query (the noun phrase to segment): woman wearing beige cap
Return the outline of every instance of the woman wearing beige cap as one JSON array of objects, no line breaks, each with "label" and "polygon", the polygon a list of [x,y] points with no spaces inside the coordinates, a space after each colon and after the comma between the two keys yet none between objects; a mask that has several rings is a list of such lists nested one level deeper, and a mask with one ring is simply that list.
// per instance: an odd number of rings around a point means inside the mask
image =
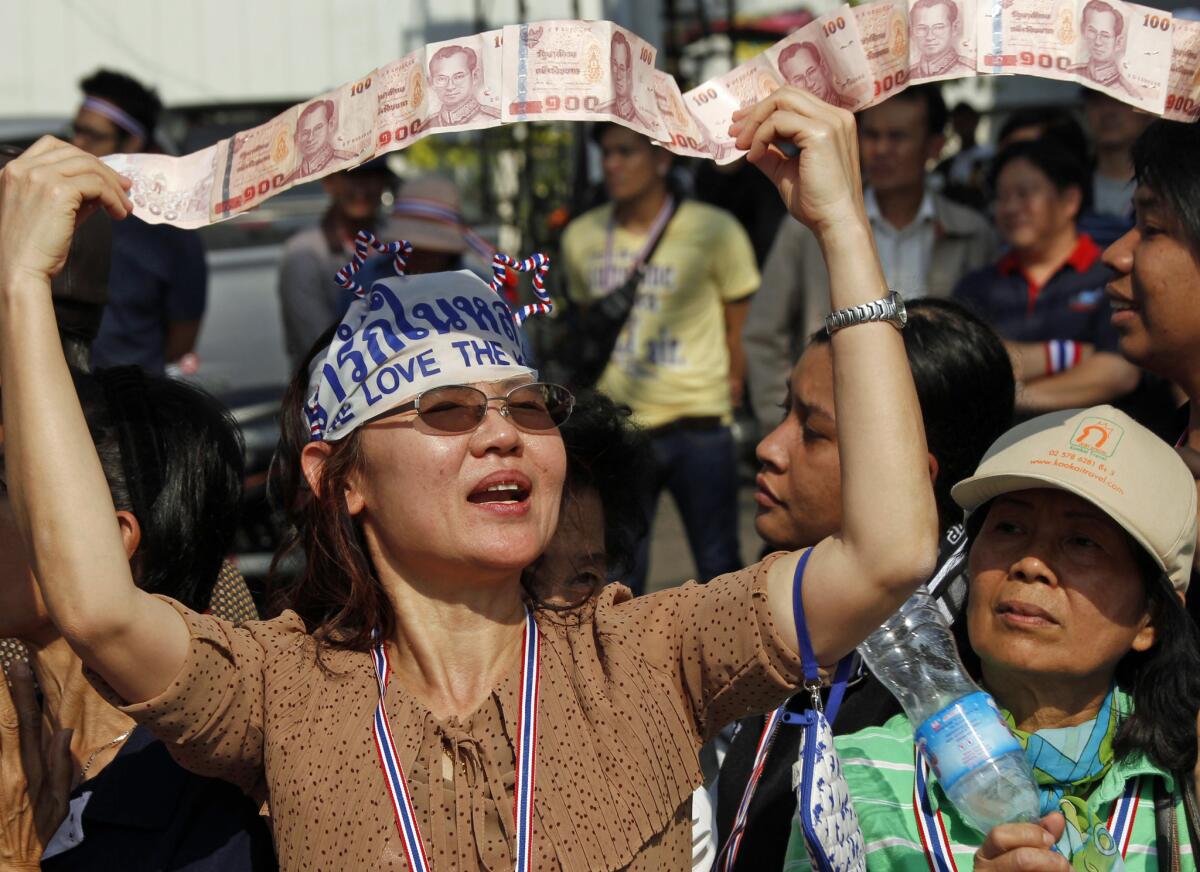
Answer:
[{"label": "woman wearing beige cap", "polygon": [[[958,641],[965,665],[996,700],[1032,764],[1042,800],[1042,824],[1005,824],[984,835],[966,823],[930,773],[926,790],[918,791],[912,727],[902,714],[884,725],[836,739],[868,848],[868,869],[969,868],[1023,870],[1193,869],[1188,822],[1195,809],[1191,775],[1196,759],[1195,717],[1200,698],[1200,657],[1195,626],[1183,608],[1196,537],[1196,491],[1186,468],[1168,444],[1115,408],[1099,406],[1041,416],[1010,430],[991,447],[974,475],[953,488],[953,497],[967,512],[971,541],[966,636]],[[787,869],[804,869],[803,848],[794,830]],[[1182,868],[1166,854],[1181,856]]]},{"label": "woman wearing beige cap", "polygon": [[[652,870],[686,869],[691,851],[691,795],[702,779],[698,751],[727,723],[790,698],[802,678],[792,600],[798,572],[818,662],[835,663],[909,596],[935,564],[937,519],[920,412],[901,337],[905,310],[887,290],[863,205],[854,118],[798,90],[785,87],[739,118],[738,142],[778,186],[789,208],[822,242],[830,273],[836,411],[843,480],[843,529],[812,548],[805,571],[799,554],[776,554],[744,571],[634,599],[619,584],[606,587],[568,615],[543,609],[522,587],[522,572],[542,554],[557,526],[566,462],[560,433],[573,401],[563,387],[541,384],[524,356],[517,320],[493,290],[465,271],[380,279],[355,300],[308,382],[295,385],[286,414],[306,424],[285,471],[303,479],[287,503],[308,560],[281,616],[238,628],[134,587],[102,475],[71,388],[50,311],[49,279],[61,266],[79,210],[101,203],[118,219],[131,207],[119,175],[68,145],[44,139],[0,173],[0,369],[12,514],[36,564],[47,611],[70,644],[130,716],[165,741],[183,766],[233,781],[257,798],[269,798],[281,869]],[[796,146],[790,158],[773,144],[781,138]]]}]

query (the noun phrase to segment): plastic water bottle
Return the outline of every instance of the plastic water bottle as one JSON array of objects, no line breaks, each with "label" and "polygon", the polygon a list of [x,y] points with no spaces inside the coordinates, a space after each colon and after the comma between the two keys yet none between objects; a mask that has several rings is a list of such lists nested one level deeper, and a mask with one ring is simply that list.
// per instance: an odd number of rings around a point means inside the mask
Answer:
[{"label": "plastic water bottle", "polygon": [[892,617],[861,644],[858,650],[870,669],[897,698],[915,728],[915,738],[949,799],[975,827],[985,834],[998,824],[1017,821],[1036,822],[1041,816],[1038,790],[1023,749],[1004,721],[992,697],[973,682],[964,669],[946,619],[926,590],[920,588]]}]

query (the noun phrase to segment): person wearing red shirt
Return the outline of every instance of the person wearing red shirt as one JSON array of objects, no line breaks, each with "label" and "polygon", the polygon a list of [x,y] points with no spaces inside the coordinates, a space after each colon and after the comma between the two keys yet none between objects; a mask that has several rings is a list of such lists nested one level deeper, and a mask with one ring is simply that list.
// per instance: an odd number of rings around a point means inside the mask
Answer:
[{"label": "person wearing red shirt", "polygon": [[953,297],[981,314],[1006,340],[1019,384],[1018,409],[1029,414],[1109,402],[1128,395],[1139,386],[1140,370],[1120,356],[1103,287],[1114,275],[1101,261],[1101,250],[1089,236],[1078,231],[1076,223],[1088,191],[1086,170],[1074,157],[1051,142],[1017,142],[998,155],[992,171],[996,224],[1009,249],[997,263],[966,275],[955,288]]}]

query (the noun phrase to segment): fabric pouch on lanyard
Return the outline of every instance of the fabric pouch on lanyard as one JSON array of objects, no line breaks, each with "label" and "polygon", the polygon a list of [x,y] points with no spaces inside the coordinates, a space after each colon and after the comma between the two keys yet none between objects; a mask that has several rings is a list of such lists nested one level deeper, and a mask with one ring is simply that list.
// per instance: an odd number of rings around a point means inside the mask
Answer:
[{"label": "fabric pouch on lanyard", "polygon": [[819,670],[807,629],[802,599],[803,575],[811,549],[801,557],[796,569],[793,588],[794,611],[805,685],[810,695],[810,707],[802,713],[783,712],[782,721],[797,724],[801,730],[798,758],[792,768],[792,785],[797,798],[796,818],[803,835],[812,867],[819,872],[858,872],[866,869],[866,852],[861,830],[835,747],[830,723],[835,717],[845,691],[854,655],[848,655],[837,666],[826,708],[821,706]]}]

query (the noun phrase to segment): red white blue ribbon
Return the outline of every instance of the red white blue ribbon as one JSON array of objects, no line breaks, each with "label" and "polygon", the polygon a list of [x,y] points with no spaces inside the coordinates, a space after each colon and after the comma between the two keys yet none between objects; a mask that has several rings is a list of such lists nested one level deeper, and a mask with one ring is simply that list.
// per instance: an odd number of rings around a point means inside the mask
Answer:
[{"label": "red white blue ribbon", "polygon": [[381,242],[369,231],[359,230],[354,239],[355,252],[351,261],[335,273],[335,280],[340,287],[354,292],[357,297],[362,298],[365,294],[365,288],[358,282],[356,277],[370,255],[372,251],[382,254],[392,254],[394,258],[394,265],[397,275],[405,275],[408,257],[412,254],[413,248],[411,244],[403,240],[386,243]]},{"label": "red white blue ribbon", "polygon": [[[933,811],[928,789],[929,764],[918,749],[915,753],[915,770],[913,805],[918,829],[931,872],[958,872],[956,866],[941,811]],[[1128,779],[1124,792],[1114,803],[1107,824],[1107,828],[1119,850],[1121,857],[1125,857],[1129,846],[1139,802],[1141,777]]]},{"label": "red white blue ribbon", "polygon": [[1082,357],[1082,348],[1079,343],[1071,340],[1049,340],[1045,344],[1047,363],[1047,374],[1056,374],[1072,368],[1080,362]]},{"label": "red white blue ribbon", "polygon": [[1141,776],[1127,780],[1126,789],[1114,804],[1107,823],[1107,829],[1118,847],[1121,857],[1125,858],[1131,839],[1134,821],[1138,810],[1140,792]]},{"label": "red white blue ribbon", "polygon": [[931,872],[958,872],[940,808],[935,812],[932,807],[927,787],[929,772],[928,762],[919,750],[915,748],[915,770],[913,804],[919,834]]},{"label": "red white blue ribbon", "polygon": [[752,799],[765,768],[765,764],[777,729],[786,711],[786,702],[768,715],[754,755],[753,766],[736,813],[732,829],[724,850],[718,862],[719,872],[727,872],[734,868],[738,852],[744,836],[749,808]]},{"label": "red white blue ribbon", "polygon": [[[518,729],[519,741],[516,750],[516,769],[514,811],[516,838],[516,872],[527,872],[531,869],[532,825],[537,735],[537,714],[540,679],[540,638],[536,623],[527,608],[523,644],[520,721]],[[430,872],[431,867],[420,832],[409,788],[396,750],[385,707],[385,700],[390,664],[385,644],[380,643],[371,650],[379,689],[379,701],[375,712],[373,730],[381,765],[409,866],[412,872]]]},{"label": "red white blue ribbon", "polygon": [[519,326],[532,315],[540,313],[548,314],[554,310],[549,293],[545,289],[545,276],[548,271],[550,263],[549,257],[541,253],[535,253],[523,261],[519,261],[498,251],[492,258],[492,277],[491,287],[500,296],[506,283],[508,268],[520,272],[533,272],[532,284],[536,300],[514,313],[514,318]]}]

